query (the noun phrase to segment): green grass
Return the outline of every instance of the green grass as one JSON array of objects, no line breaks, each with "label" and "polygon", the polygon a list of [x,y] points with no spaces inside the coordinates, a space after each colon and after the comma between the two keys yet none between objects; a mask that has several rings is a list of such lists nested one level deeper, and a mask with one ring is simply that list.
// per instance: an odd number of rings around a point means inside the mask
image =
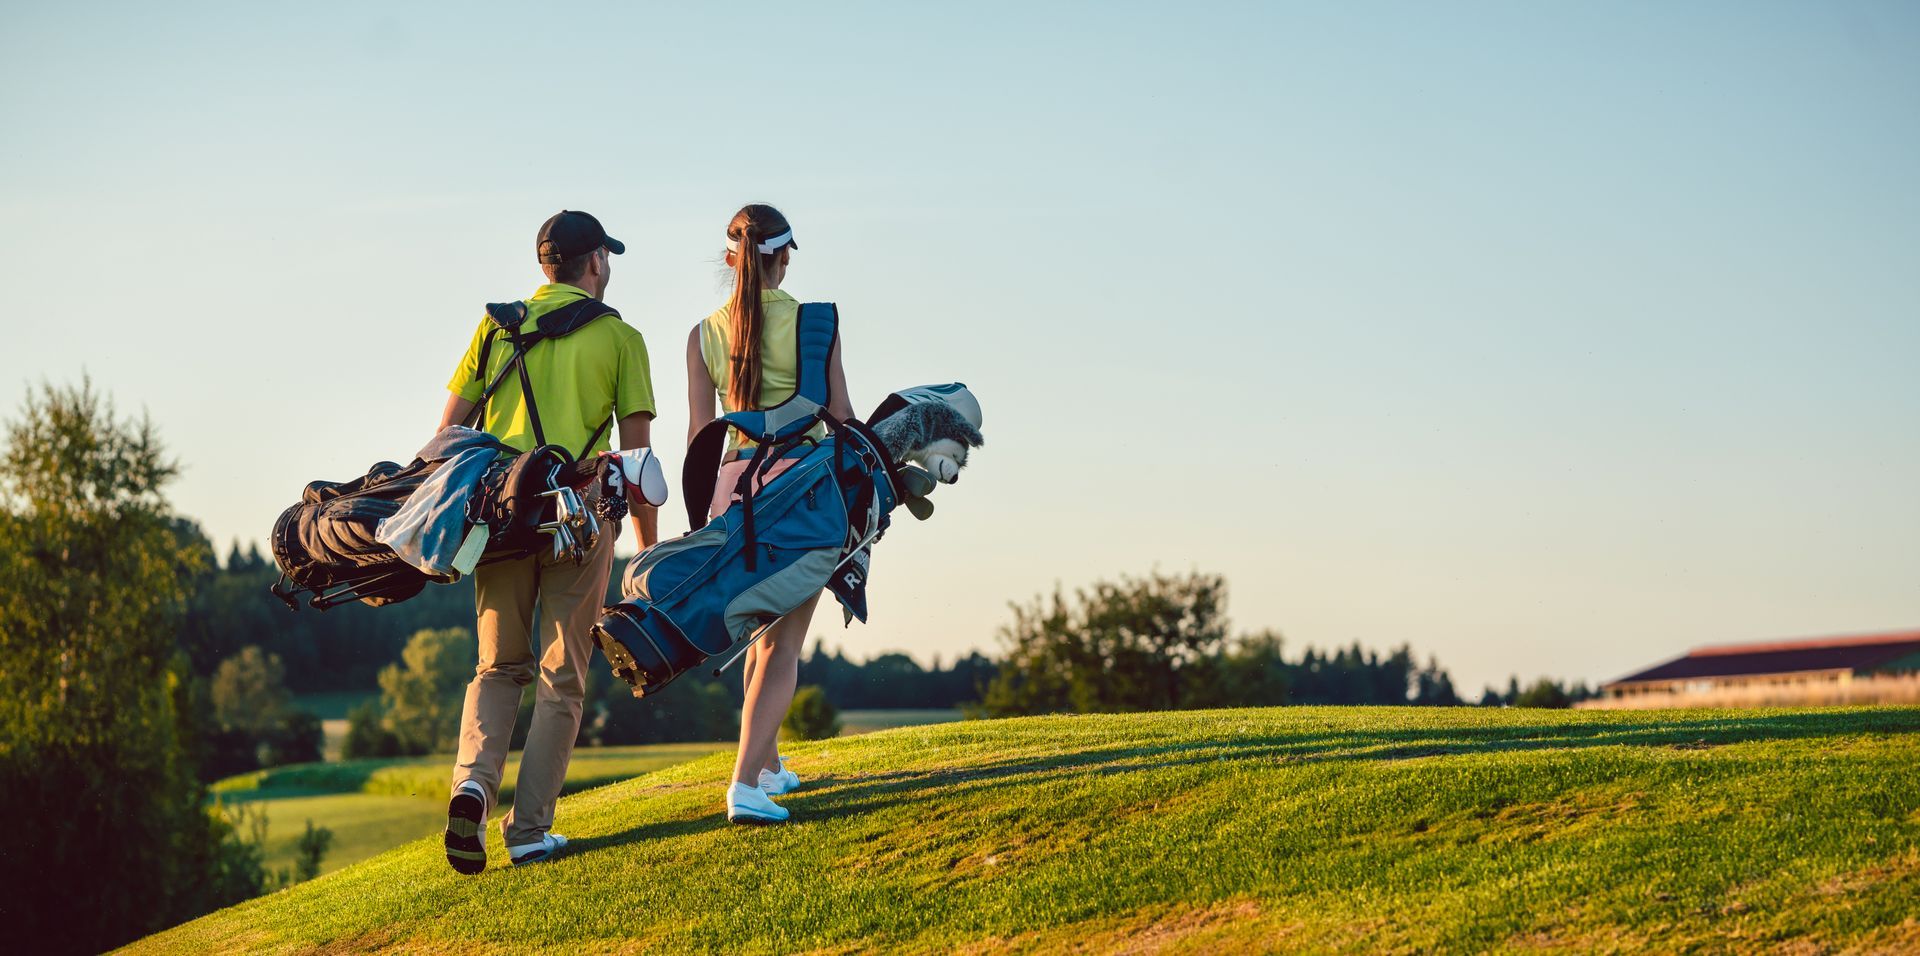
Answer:
[{"label": "green grass", "polygon": [[422,837],[439,833],[446,823],[446,803],[410,797],[357,794],[337,794],[252,800],[247,803],[266,812],[268,827],[263,861],[269,872],[294,869],[298,844],[308,820],[332,831],[333,837],[321,864],[321,873],[334,871]]},{"label": "green grass", "polygon": [[[268,826],[263,862],[270,872],[295,866],[296,846],[308,819],[335,834],[321,865],[324,874],[419,838],[438,834],[443,826],[454,756],[437,756],[291,765],[229,777],[211,786],[216,798],[228,804],[246,804],[266,811]],[[563,792],[572,793],[705,756],[728,745],[714,742],[575,749]],[[518,771],[518,753],[508,759],[496,815],[505,812]]]},{"label": "green grass", "polygon": [[425,840],[136,943],[134,950],[519,951],[974,952],[1323,950],[1420,952],[1552,948],[1577,952],[1907,950],[1920,947],[1920,709],[1636,712],[1373,708],[1305,708],[947,723],[790,746],[806,788],[784,800],[795,821],[771,828],[730,828],[719,815],[725,753],[571,796],[559,805],[557,826],[575,841],[563,857],[538,867],[508,869],[496,832],[489,871],[467,879],[448,870],[436,840]]}]

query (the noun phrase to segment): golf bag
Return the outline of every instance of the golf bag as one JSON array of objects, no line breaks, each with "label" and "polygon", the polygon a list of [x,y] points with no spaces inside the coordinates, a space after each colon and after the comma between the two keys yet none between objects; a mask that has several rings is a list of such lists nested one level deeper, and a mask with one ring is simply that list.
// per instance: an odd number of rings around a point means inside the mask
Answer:
[{"label": "golf bag", "polygon": [[[601,423],[577,458],[566,449],[545,443],[523,357],[538,342],[563,336],[604,315],[618,313],[590,297],[570,303],[541,316],[532,329],[524,329],[528,312],[524,303],[488,304],[487,313],[494,325],[482,345],[474,380],[482,381],[495,340],[504,337],[516,351],[485,388],[466,424],[475,429],[483,421],[487,404],[509,373],[516,370],[538,446],[524,454],[496,440],[482,438],[478,447],[495,453],[464,505],[468,532],[484,538],[483,562],[516,559],[550,547],[555,555],[582,558],[596,541],[600,519],[624,517],[626,504],[618,468],[608,459],[588,457],[609,423]],[[376,607],[415,597],[428,583],[450,581],[458,575],[437,576],[411,565],[375,536],[382,521],[395,515],[448,461],[417,458],[406,466],[379,461],[364,476],[345,482],[314,481],[304,489],[301,500],[277,519],[269,544],[282,575],[269,590],[291,609],[305,596],[309,607],[323,611],[355,600]],[[601,481],[600,518],[584,504],[583,493]]]},{"label": "golf bag", "polygon": [[[793,397],[771,409],[728,413],[708,425],[691,443],[681,482],[692,531],[679,538],[656,545],[630,561],[623,579],[624,601],[607,608],[591,632],[615,672],[641,696],[656,693],[678,676],[745,641],[825,588],[832,590],[851,618],[866,619],[865,587],[870,547],[889,528],[890,514],[905,494],[924,494],[933,483],[924,473],[903,474],[867,425],[857,420],[840,421],[828,412],[828,365],[837,334],[837,314],[832,304],[810,303],[799,306],[797,384]],[[731,429],[758,443],[734,490],[740,499],[708,521],[725,437]],[[816,423],[825,423],[827,436],[817,439],[808,434]],[[764,478],[782,459],[794,459],[783,472]]]},{"label": "golf bag", "polygon": [[[303,595],[311,608],[322,611],[355,601],[378,607],[415,597],[428,584],[450,581],[427,573],[402,560],[391,547],[375,539],[381,521],[394,515],[444,462],[416,460],[404,467],[391,462],[376,463],[364,477],[341,483],[314,481],[303,490],[302,501],[286,510],[276,522],[269,544],[282,575],[269,590],[290,608],[297,608]],[[602,474],[603,464],[597,459],[577,464],[559,446],[542,446],[519,456],[507,453],[489,466],[467,506],[467,520],[487,537],[482,562],[515,559],[561,543],[560,553],[584,554],[596,540],[599,519],[582,503],[581,491]]]}]

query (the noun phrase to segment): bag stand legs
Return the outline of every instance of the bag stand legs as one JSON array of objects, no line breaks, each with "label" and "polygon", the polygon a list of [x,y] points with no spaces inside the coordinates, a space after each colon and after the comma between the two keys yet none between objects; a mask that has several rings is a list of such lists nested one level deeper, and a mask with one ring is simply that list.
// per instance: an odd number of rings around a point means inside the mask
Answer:
[{"label": "bag stand legs", "polygon": [[712,672],[713,677],[719,677],[730,667],[739,660],[762,638],[769,632],[778,619],[763,626],[731,657]]}]

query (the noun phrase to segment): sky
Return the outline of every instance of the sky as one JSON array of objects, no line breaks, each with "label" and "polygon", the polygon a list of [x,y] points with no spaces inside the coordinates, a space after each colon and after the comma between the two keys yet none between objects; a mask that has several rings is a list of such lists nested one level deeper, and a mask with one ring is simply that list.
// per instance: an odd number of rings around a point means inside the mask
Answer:
[{"label": "sky", "polygon": [[[846,629],[824,609],[813,632],[857,658],[898,649],[925,661],[998,648],[1009,604],[1119,576],[1202,571],[1226,576],[1236,631],[1278,630],[1289,648],[1408,644],[1439,661],[1469,695],[1512,674],[1606,681],[1701,644],[1920,627],[1920,6],[1902,2],[1050,4],[5,4],[0,17],[0,279],[13,318],[0,357],[0,414],[12,417],[30,388],[91,378],[128,414],[148,413],[185,469],[171,497],[218,542],[260,541],[309,479],[349,479],[378,459],[408,459],[436,424],[447,381],[486,302],[526,297],[541,281],[531,251],[538,224],[561,207],[590,210],[625,244],[606,297],[648,340],[660,409],[655,442],[676,474],[686,425],[686,331],[723,300],[722,229],[743,202],[776,203],[801,241],[785,286],[800,299],[837,301],[855,408],[909,385],[964,380],[982,401],[987,443],[925,524],[904,516],[875,553],[871,624]],[[677,501],[662,514],[663,534],[685,530]]]}]

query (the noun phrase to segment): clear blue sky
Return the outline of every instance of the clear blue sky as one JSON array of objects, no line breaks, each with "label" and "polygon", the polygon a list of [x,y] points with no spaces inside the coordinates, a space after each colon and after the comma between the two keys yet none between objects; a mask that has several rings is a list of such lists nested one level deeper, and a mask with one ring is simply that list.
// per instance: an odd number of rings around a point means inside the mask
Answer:
[{"label": "clear blue sky", "polygon": [[1225,573],[1240,629],[1278,628],[1292,645],[1413,643],[1474,691],[1513,672],[1605,680],[1698,643],[1920,626],[1920,6],[1905,3],[1059,5],[729,4],[642,11],[628,5],[8,4],[0,15],[0,264],[13,328],[0,352],[0,396],[89,374],[128,410],[147,409],[187,467],[173,497],[219,541],[261,539],[304,482],[410,454],[425,438],[482,303],[531,293],[535,227],[562,206],[595,211],[627,245],[607,294],[653,346],[663,451],[680,458],[686,330],[723,297],[716,261],[725,219],[746,200],[781,205],[802,240],[787,287],[842,306],[850,381],[862,409],[897,386],[963,379],[983,398],[989,443],[929,524],[903,523],[876,555],[873,625],[842,631],[824,612],[814,630],[859,656],[901,647],[924,659],[994,646],[1007,600],[1151,568]]}]

